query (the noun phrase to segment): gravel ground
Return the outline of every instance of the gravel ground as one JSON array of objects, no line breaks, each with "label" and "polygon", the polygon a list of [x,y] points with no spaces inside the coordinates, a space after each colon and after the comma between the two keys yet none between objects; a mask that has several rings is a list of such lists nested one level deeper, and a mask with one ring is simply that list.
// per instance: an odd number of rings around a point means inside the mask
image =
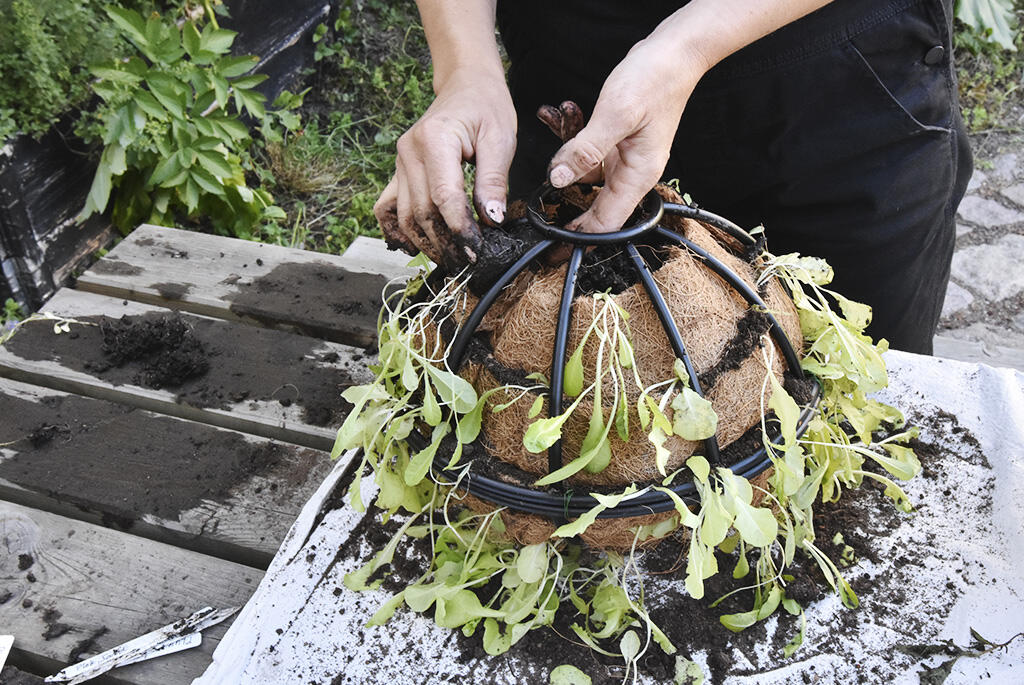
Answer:
[{"label": "gravel ground", "polygon": [[1024,134],[992,133],[972,137],[976,168],[957,214],[957,239],[950,282],[935,343],[935,355],[1024,370],[1024,144]]}]

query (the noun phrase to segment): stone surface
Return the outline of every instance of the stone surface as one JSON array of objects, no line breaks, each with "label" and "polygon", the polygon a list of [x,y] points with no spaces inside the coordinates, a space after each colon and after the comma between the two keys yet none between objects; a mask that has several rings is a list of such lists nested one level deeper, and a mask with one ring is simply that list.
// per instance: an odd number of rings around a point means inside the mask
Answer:
[{"label": "stone surface", "polygon": [[966,235],[972,231],[974,227],[964,224],[958,222],[956,225],[956,236],[959,237]]},{"label": "stone surface", "polygon": [[1006,207],[996,201],[973,195],[969,195],[963,199],[958,210],[958,216],[964,220],[981,226],[992,227],[1000,227],[1024,221],[1024,212]]},{"label": "stone surface", "polygon": [[1000,194],[1018,205],[1024,207],[1024,183],[1019,183],[1003,189]]},{"label": "stone surface", "polygon": [[1020,158],[1017,153],[1007,152],[996,157],[992,162],[992,168],[989,173],[992,178],[1004,182],[1012,181],[1017,175],[1017,169]]},{"label": "stone surface", "polygon": [[1024,291],[1024,236],[1012,234],[1003,237],[993,243],[968,247],[954,253],[952,268],[952,276],[960,283],[968,285],[986,299],[997,301]]},{"label": "stone surface", "polygon": [[950,280],[944,302],[941,314],[943,318],[950,316],[964,309],[974,302],[974,297],[964,288]]},{"label": "stone surface", "polygon": [[985,172],[975,169],[968,183],[966,191],[968,194],[979,189],[985,182],[987,179]]}]

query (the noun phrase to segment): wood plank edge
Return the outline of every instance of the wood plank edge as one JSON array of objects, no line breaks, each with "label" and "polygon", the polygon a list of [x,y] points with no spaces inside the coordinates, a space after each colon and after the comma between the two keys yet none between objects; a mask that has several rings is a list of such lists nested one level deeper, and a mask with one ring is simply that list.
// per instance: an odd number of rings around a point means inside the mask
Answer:
[{"label": "wood plank edge", "polygon": [[63,501],[0,481],[0,500],[82,522],[100,526],[139,537],[185,549],[265,571],[273,558],[274,552],[256,550],[219,538],[210,538],[183,530],[176,530],[173,526],[177,524],[168,520],[165,525],[138,519],[124,520],[104,512],[94,510],[86,506]]},{"label": "wood plank edge", "polygon": [[0,362],[0,376],[13,380],[56,390],[135,407],[156,413],[238,431],[257,436],[329,452],[333,447],[334,440],[332,435],[309,433],[281,425],[272,425],[234,414],[226,410],[194,407],[186,404],[147,397],[119,390],[116,386],[106,386],[75,379],[59,378]]},{"label": "wood plank edge", "polygon": [[265,317],[238,314],[232,311],[229,304],[220,307],[194,300],[169,300],[155,292],[119,287],[108,282],[91,280],[88,274],[83,274],[76,282],[75,289],[113,298],[163,307],[169,309],[252,326],[259,328],[268,328],[362,348],[366,348],[376,344],[377,332],[366,327],[359,326],[345,331],[284,321],[269,316]]}]

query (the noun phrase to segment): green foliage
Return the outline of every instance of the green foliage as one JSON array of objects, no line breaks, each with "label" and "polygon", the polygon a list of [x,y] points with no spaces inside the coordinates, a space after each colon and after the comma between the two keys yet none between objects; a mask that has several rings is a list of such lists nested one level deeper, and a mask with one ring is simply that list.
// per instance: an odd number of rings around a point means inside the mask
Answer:
[{"label": "green foliage", "polygon": [[136,51],[130,58],[92,67],[94,92],[104,101],[81,130],[101,138],[104,148],[82,216],[103,211],[111,200],[113,221],[125,233],[141,222],[173,224],[178,213],[208,221],[215,231],[246,238],[262,221],[285,217],[268,192],[249,185],[246,172],[253,165],[248,152],[253,137],[241,118],[244,113],[260,124],[264,138],[281,139],[274,126],[297,129],[299,119],[286,110],[299,105],[302,98],[286,93],[274,103],[283,111],[267,112],[263,96],[254,89],[266,76],[250,74],[257,57],[228,55],[236,33],[218,28],[214,20],[200,28],[195,21],[185,21],[179,26],[154,14],[145,19],[135,11],[112,7],[106,10],[121,35]]},{"label": "green foliage", "polygon": [[1006,50],[1012,51],[1016,50],[1015,42],[1016,36],[1016,24],[1013,0],[956,0],[955,17],[970,29],[978,41],[993,43]]},{"label": "green foliage", "polygon": [[372,207],[394,171],[395,145],[399,136],[417,120],[432,100],[432,75],[427,48],[414,3],[387,3],[380,0],[348,0],[342,3],[336,20],[315,29],[317,65],[307,84],[311,87],[304,109],[305,129],[286,135],[282,144],[268,146],[261,160],[269,172],[265,181],[288,214],[288,220],[265,228],[262,238],[286,242],[297,238],[305,248],[339,253],[358,235],[380,236]]},{"label": "green foliage", "polygon": [[[88,86],[89,74],[85,65],[118,57],[125,52],[116,39],[115,29],[101,10],[105,2],[98,0],[0,0],[0,74],[0,144],[9,137],[19,133],[35,136],[42,135],[68,108],[85,103],[90,93]],[[121,0],[119,5],[149,12],[155,3],[145,0]]]},{"label": "green foliage", "polygon": [[[870,309],[825,288],[833,274],[825,261],[793,255],[763,255],[761,279],[779,278],[792,293],[807,345],[802,366],[821,383],[822,400],[804,435],[796,435],[802,410],[772,373],[767,374],[760,390],[763,444],[775,471],[764,491],[724,467],[713,468],[704,456],[690,456],[684,469],[665,476],[665,486],[681,475],[692,480],[700,505],[688,505],[667,487],[631,485],[618,494],[591,493],[598,505],[557,529],[545,543],[519,548],[505,536],[499,512],[482,515],[462,510],[454,517],[448,509],[467,470],[453,482],[436,482],[430,468],[442,442],[453,450],[448,469],[458,468],[462,447],[476,439],[487,400],[445,366],[449,349],[433,332],[441,320],[461,321],[466,314],[465,276],[456,277],[428,298],[410,299],[427,285],[421,276],[384,309],[379,324],[380,357],[375,383],[345,391],[354,408],[340,430],[334,453],[361,447],[364,461],[349,492],[354,507],[362,511],[362,473],[369,466],[379,489],[375,503],[388,517],[403,510],[411,515],[391,543],[345,581],[351,590],[373,587],[367,580],[393,557],[399,539],[419,516],[428,522],[414,532],[434,539],[434,559],[424,576],[382,607],[372,622],[385,622],[402,602],[415,611],[433,610],[436,623],[471,634],[483,623],[483,648],[493,655],[506,650],[532,628],[550,623],[561,599],[568,599],[578,614],[572,629],[579,639],[601,653],[622,656],[629,673],[652,641],[670,655],[676,649],[644,609],[643,579],[634,557],[607,552],[583,565],[579,537],[603,513],[653,489],[672,497],[676,514],[667,520],[635,529],[636,542],[686,529],[689,539],[683,586],[694,599],[705,597],[704,581],[718,573],[722,554],[736,554],[733,578],[753,576],[751,609],[719,617],[726,629],[739,632],[781,610],[800,618],[801,627],[782,651],[790,656],[803,644],[804,619],[801,607],[786,595],[786,568],[800,551],[812,558],[846,607],[856,607],[859,600],[835,563],[816,546],[812,508],[817,501],[834,502],[844,490],[874,479],[901,510],[911,511],[909,500],[896,481],[914,477],[922,468],[912,450],[903,444],[917,433],[912,429],[876,437],[904,421],[899,411],[867,396],[887,384],[883,341],[876,345],[862,333],[870,320]],[[591,401],[590,427],[579,457],[537,484],[555,483],[593,464],[614,438],[628,440],[628,424],[617,420],[619,404],[625,406],[627,380],[641,389],[635,407],[639,423],[655,447],[659,466],[664,474],[663,442],[669,435],[709,431],[703,407],[688,393],[686,370],[678,362],[670,378],[644,388],[639,380],[626,315],[609,296],[593,297],[592,323],[563,370],[567,392],[577,398],[561,416],[534,420],[524,434],[524,448],[540,452],[556,440],[567,417]],[[488,392],[505,392],[514,398],[492,410],[501,411],[539,388],[506,386]],[[681,661],[678,682],[699,681],[700,673]],[[430,443],[415,454],[406,440],[415,430]],[[764,368],[773,369],[774,345],[762,345]],[[588,379],[583,357],[594,360],[593,377]],[[868,460],[880,469],[865,469]]]}]

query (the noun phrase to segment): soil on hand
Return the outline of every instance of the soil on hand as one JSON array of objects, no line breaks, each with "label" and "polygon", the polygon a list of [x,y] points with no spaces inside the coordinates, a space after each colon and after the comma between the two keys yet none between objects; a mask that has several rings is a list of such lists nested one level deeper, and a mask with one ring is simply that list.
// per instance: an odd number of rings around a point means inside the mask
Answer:
[{"label": "soil on hand", "polygon": [[131,384],[173,391],[178,401],[195,407],[229,409],[238,403],[259,401],[301,406],[304,423],[321,426],[339,424],[350,407],[340,393],[366,374],[356,358],[340,361],[338,354],[313,338],[186,315],[153,312],[145,315],[119,318],[83,317],[98,326],[72,326],[72,332],[55,336],[49,326],[27,326],[6,344],[13,354],[28,360],[59,360],[63,367],[89,374],[115,385]]}]

